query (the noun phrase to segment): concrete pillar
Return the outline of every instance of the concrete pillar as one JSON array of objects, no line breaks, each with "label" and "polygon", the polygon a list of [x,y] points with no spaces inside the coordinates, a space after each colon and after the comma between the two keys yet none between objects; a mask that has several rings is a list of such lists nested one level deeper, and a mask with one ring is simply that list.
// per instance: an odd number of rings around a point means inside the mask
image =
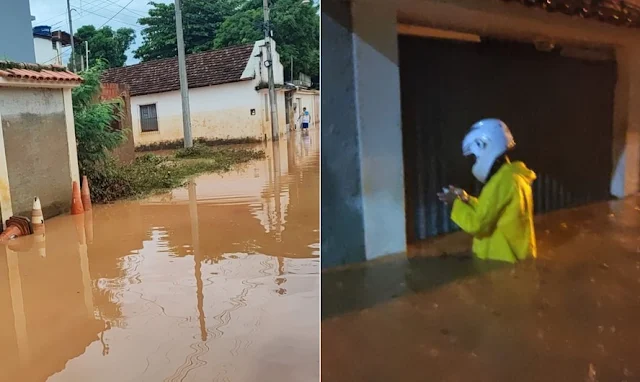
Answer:
[{"label": "concrete pillar", "polygon": [[76,140],[74,119],[73,115],[72,94],[72,89],[62,89],[63,96],[67,129],[67,135],[69,158],[69,162],[71,178],[70,185],[72,181],[80,182]]},{"label": "concrete pillar", "polygon": [[400,94],[396,24],[396,11],[392,2],[374,5],[360,2],[328,1],[322,4],[322,52],[323,58],[322,123],[322,268],[354,262],[368,260],[384,255],[406,251],[402,140]]},{"label": "concrete pillar", "polygon": [[619,198],[631,195],[640,191],[640,109],[637,105],[640,105],[640,47],[627,47],[618,47],[616,53],[618,76],[616,85],[614,102],[613,161],[614,167],[611,185],[611,194]]}]

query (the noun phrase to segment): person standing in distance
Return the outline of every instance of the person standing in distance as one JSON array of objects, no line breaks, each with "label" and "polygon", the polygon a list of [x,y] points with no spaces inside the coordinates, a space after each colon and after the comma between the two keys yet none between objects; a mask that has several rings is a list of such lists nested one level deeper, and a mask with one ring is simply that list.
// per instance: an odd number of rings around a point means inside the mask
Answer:
[{"label": "person standing in distance", "polygon": [[301,129],[306,130],[304,129],[308,129],[310,121],[310,115],[306,108],[307,107],[303,107],[303,111],[299,118],[301,121]]},{"label": "person standing in distance", "polygon": [[451,218],[461,229],[473,236],[473,253],[479,259],[503,261],[513,263],[529,258],[535,258],[537,254],[533,217],[532,183],[536,178],[536,174],[521,161],[511,162],[506,153],[516,145],[509,128],[503,121],[496,119],[484,119],[475,123],[463,140],[462,149],[464,156],[473,156],[475,160],[472,170],[473,174],[484,186],[478,198],[468,195],[464,190],[451,186],[438,195],[440,201],[453,206]]}]

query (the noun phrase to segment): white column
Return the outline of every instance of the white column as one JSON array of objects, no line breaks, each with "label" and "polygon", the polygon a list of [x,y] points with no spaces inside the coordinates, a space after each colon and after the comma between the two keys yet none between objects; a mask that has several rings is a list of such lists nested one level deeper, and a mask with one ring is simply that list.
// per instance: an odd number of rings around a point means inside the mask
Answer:
[{"label": "white column", "polygon": [[396,9],[391,1],[384,4],[333,2],[323,3],[321,48],[323,57],[322,122],[321,128],[322,144],[321,164],[322,168],[322,244],[322,268],[377,258],[381,256],[406,251],[404,186],[400,94],[396,23]]},{"label": "white column", "polygon": [[0,114],[0,206],[2,222],[1,224],[3,228],[6,221],[13,215],[11,195],[7,161],[2,124],[2,117]]},{"label": "white column", "polygon": [[[72,100],[72,89],[63,89],[63,97],[64,103],[68,146],[69,156],[69,162],[71,178],[71,181],[75,181],[80,182],[77,151],[73,111]],[[71,189],[71,182],[69,186]]]},{"label": "white column", "polygon": [[352,29],[354,56],[355,93],[360,149],[361,171],[366,258],[370,259],[389,254],[406,251],[406,243],[404,193],[404,181],[399,72],[396,18],[396,10],[392,1],[384,5],[372,5],[357,1],[352,3]]},{"label": "white column", "polygon": [[618,78],[616,84],[614,102],[613,161],[614,167],[611,185],[611,194],[620,198],[640,192],[640,109],[637,105],[640,105],[640,47],[619,47],[616,52]]}]

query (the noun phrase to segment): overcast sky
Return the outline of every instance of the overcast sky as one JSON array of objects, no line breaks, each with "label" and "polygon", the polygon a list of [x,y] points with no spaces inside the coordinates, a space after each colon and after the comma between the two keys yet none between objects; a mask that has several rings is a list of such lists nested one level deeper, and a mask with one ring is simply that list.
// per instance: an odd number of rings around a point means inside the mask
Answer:
[{"label": "overcast sky", "polygon": [[[73,26],[75,30],[84,25],[92,25],[99,27],[105,23],[115,29],[122,27],[130,27],[136,31],[136,39],[131,50],[135,50],[142,41],[140,33],[142,27],[136,22],[139,18],[146,15],[150,7],[148,4],[149,0],[71,0],[72,14]],[[30,0],[31,14],[37,19],[32,22],[32,26],[43,25],[52,26],[53,30],[63,30],[68,32],[69,28],[67,15],[66,0]],[[127,65],[138,62],[133,58],[133,54],[130,50],[127,54],[128,59]],[[174,0],[153,0],[160,3],[170,3]]]}]

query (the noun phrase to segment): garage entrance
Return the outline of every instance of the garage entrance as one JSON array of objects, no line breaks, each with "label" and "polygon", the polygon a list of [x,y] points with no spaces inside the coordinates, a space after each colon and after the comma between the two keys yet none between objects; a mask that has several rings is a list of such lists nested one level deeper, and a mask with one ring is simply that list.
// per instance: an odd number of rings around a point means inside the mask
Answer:
[{"label": "garage entrance", "polygon": [[471,174],[471,163],[461,155],[461,142],[472,123],[482,118],[493,117],[503,119],[510,127],[518,144],[511,159],[521,159],[538,174],[538,179],[534,185],[536,212],[541,213],[608,199],[612,169],[612,133],[614,89],[616,77],[615,60],[590,61],[562,56],[559,52],[540,52],[531,44],[497,41],[469,43],[401,36],[399,40],[407,227],[407,238],[411,242],[458,230],[449,218],[449,211],[437,201],[436,193],[449,183],[460,186],[477,195],[481,188]]}]

